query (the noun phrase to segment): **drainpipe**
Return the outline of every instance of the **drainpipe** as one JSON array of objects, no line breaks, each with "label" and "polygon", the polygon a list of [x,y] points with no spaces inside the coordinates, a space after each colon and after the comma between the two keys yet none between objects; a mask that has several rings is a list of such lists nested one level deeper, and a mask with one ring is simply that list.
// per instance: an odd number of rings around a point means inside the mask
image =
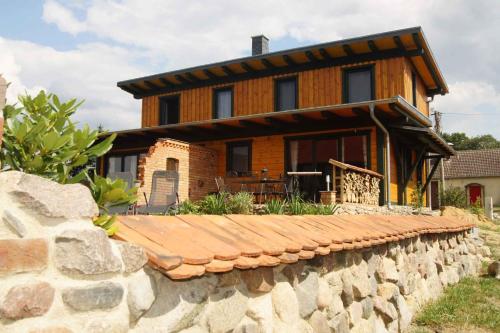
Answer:
[{"label": "drainpipe", "polygon": [[386,165],[385,172],[386,190],[387,196],[386,200],[387,208],[391,210],[391,201],[390,203],[391,195],[391,187],[390,189],[391,181],[391,177],[390,144],[390,138],[388,130],[385,127],[375,115],[375,106],[374,102],[369,104],[370,116],[380,130],[384,133],[386,146]]}]

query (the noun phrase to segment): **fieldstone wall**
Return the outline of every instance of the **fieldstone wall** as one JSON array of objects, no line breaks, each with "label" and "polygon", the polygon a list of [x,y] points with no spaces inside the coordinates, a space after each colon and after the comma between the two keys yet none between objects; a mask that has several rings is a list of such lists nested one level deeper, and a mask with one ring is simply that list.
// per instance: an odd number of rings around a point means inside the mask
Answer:
[{"label": "fieldstone wall", "polygon": [[236,270],[222,274],[206,274],[199,278],[174,282],[161,273],[145,265],[147,260],[143,250],[133,245],[108,239],[103,231],[93,226],[90,220],[98,211],[87,189],[79,185],[59,185],[41,178],[17,172],[0,172],[0,332],[179,332],[186,333],[221,332],[398,332],[407,327],[416,311],[426,302],[439,296],[443,288],[479,271],[482,258],[490,252],[473,233],[465,232],[416,237],[367,249],[338,252],[289,265],[249,270]]},{"label": "fieldstone wall", "polygon": [[410,206],[392,205],[390,210],[385,206],[371,205],[352,203],[341,203],[337,211],[337,214],[344,215],[404,215],[415,215],[419,214],[440,216],[440,211],[433,211],[427,207],[422,207],[419,213],[415,208]]}]

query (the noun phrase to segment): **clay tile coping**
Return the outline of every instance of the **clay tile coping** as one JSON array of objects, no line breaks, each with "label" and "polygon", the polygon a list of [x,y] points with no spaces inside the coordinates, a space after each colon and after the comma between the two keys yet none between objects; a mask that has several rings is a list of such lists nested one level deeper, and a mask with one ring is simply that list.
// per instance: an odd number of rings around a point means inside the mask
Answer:
[{"label": "clay tile coping", "polygon": [[232,215],[223,216],[207,215],[181,215],[177,216],[118,216],[118,231],[114,237],[118,239],[138,244],[146,250],[150,265],[174,280],[188,279],[208,273],[222,273],[237,269],[243,270],[261,267],[271,267],[281,264],[289,264],[343,250],[362,249],[423,234],[432,234],[463,231],[472,227],[469,221],[455,217],[403,216],[352,216],[344,215],[338,216]]}]

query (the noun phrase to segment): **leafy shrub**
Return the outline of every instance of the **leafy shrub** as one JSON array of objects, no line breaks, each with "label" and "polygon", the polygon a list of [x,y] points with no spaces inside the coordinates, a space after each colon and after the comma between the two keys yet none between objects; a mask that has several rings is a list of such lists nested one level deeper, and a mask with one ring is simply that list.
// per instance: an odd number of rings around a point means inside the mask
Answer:
[{"label": "leafy shrub", "polygon": [[264,213],[267,214],[273,214],[280,215],[284,213],[286,205],[286,203],[281,200],[275,199],[271,199],[265,204],[264,209]]},{"label": "leafy shrub", "polygon": [[109,235],[113,235],[117,230],[116,225],[113,224],[116,219],[116,215],[109,215],[109,208],[125,205],[123,206],[129,206],[137,201],[137,188],[133,187],[129,189],[126,182],[121,179],[112,180],[108,178],[101,177],[95,174],[93,178],[94,179],[88,178],[89,186],[90,191],[100,210],[101,215],[93,220],[94,224],[103,228]]},{"label": "leafy shrub", "polygon": [[308,209],[310,210],[309,214],[316,215],[334,215],[337,210],[338,210],[339,206],[335,204],[330,204],[326,205],[322,204],[310,204],[311,208]]},{"label": "leafy shrub", "polygon": [[421,213],[422,209],[424,206],[424,193],[422,190],[422,186],[418,183],[417,186],[411,195],[410,202],[413,208],[416,209],[419,214]]},{"label": "leafy shrub", "polygon": [[[29,95],[19,96],[20,106],[14,105],[7,105],[3,110],[5,120],[3,144],[0,150],[0,158],[4,170],[17,170],[51,179],[60,183],[76,183],[86,179],[88,175],[87,168],[81,168],[90,161],[107,153],[111,148],[116,135],[112,135],[96,144],[99,134],[99,130],[90,130],[87,124],[80,129],[76,129],[76,124],[72,122],[70,118],[82,103],[75,99],[62,103],[56,95],[42,91],[34,98]],[[74,176],[74,170],[82,169]]]},{"label": "leafy shrub", "polygon": [[459,187],[451,187],[449,188],[441,191],[441,206],[453,206],[459,208],[466,208],[467,204],[466,205],[467,198],[465,190]]},{"label": "leafy shrub", "polygon": [[307,214],[310,209],[309,205],[305,201],[302,197],[301,195],[296,194],[291,196],[291,198],[287,201],[286,206],[286,213],[290,215],[302,215]]},{"label": "leafy shrub", "polygon": [[478,197],[474,203],[470,205],[469,210],[471,213],[479,216],[480,215],[484,215],[484,210],[481,205],[481,202],[479,198]]},{"label": "leafy shrub", "polygon": [[246,192],[239,192],[235,194],[228,196],[228,205],[229,211],[233,214],[249,214],[253,213],[253,206],[254,198],[253,194]]},{"label": "leafy shrub", "polygon": [[229,194],[225,192],[220,192],[222,193],[208,195],[202,199],[199,203],[200,208],[200,212],[203,214],[219,215],[230,214],[230,209],[228,204]]},{"label": "leafy shrub", "polygon": [[171,215],[184,214],[200,214],[201,209],[199,205],[189,200],[185,200],[179,204],[177,208],[171,211]]}]

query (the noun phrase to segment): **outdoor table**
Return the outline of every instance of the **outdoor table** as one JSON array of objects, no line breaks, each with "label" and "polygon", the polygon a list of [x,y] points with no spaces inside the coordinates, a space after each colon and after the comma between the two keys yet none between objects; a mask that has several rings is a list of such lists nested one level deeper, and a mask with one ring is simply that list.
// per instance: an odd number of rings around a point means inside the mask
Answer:
[{"label": "outdoor table", "polygon": [[265,186],[271,184],[284,184],[285,187],[286,185],[286,180],[284,179],[277,179],[264,178],[260,179],[242,180],[239,182],[242,186],[245,185],[249,185],[253,184],[258,185],[260,186],[259,195],[259,204],[263,203],[262,202],[262,196],[266,194],[265,190]]},{"label": "outdoor table", "polygon": [[[287,172],[287,175],[293,177],[292,188],[293,192],[298,186],[298,177],[305,176],[322,176],[323,173],[320,171],[291,171]],[[314,202],[316,199],[316,193],[314,193]]]}]

